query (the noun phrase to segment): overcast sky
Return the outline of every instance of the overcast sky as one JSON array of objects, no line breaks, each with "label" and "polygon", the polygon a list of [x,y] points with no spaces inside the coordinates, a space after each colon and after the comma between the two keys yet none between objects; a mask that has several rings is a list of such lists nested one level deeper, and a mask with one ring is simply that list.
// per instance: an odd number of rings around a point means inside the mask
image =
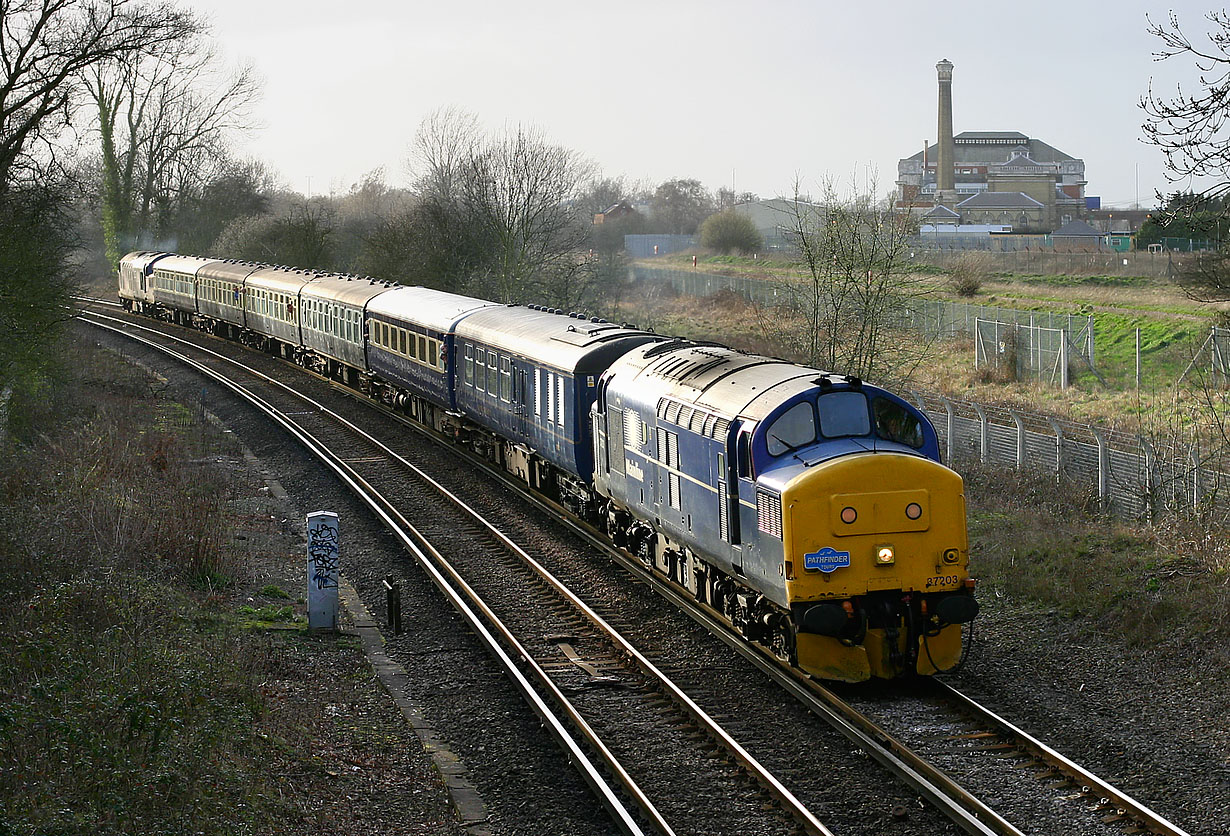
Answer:
[{"label": "overcast sky", "polygon": [[788,193],[796,175],[813,191],[823,177],[877,179],[881,194],[892,189],[898,159],[916,152],[936,135],[936,62],[945,57],[954,63],[954,130],[1020,130],[1086,162],[1087,192],[1114,206],[1149,201],[1156,188],[1167,190],[1160,153],[1141,143],[1139,99],[1153,77],[1155,88],[1173,93],[1175,81],[1196,78],[1189,62],[1151,60],[1158,43],[1145,32],[1147,14],[1162,22],[1173,8],[1190,35],[1206,32],[1205,4],[1036,0],[1021,3],[743,0],[694,2],[623,0],[607,3],[467,0],[200,0],[194,6],[212,20],[216,39],[228,60],[252,62],[265,83],[255,116],[260,127],[243,142],[243,152],[267,161],[290,189],[343,192],[370,170],[383,166],[390,185],[409,185],[406,152],[423,116],[446,105],[468,109],[492,130],[520,123],[539,127],[551,140],[589,156],[607,175],[657,183],[675,177],[696,177],[711,189],[730,185],[768,197]]}]

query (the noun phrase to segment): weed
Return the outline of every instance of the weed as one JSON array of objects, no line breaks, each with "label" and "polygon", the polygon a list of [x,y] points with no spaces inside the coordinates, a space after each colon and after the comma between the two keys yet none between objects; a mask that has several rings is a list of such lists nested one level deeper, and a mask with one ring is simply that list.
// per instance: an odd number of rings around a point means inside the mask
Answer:
[{"label": "weed", "polygon": [[258,594],[265,597],[283,599],[289,599],[290,595],[278,586],[273,584],[269,584],[264,586],[260,589]]}]

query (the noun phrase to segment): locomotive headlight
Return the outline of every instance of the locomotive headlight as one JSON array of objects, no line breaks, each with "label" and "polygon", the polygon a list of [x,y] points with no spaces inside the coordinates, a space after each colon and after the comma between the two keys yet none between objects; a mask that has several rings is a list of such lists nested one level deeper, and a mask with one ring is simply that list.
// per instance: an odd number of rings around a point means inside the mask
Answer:
[{"label": "locomotive headlight", "polygon": [[957,549],[948,549],[943,554],[943,562],[946,564],[954,564],[958,562],[960,558],[959,553]]},{"label": "locomotive headlight", "polygon": [[878,548],[876,555],[876,565],[892,565],[895,561],[895,553],[892,546],[882,546]]}]

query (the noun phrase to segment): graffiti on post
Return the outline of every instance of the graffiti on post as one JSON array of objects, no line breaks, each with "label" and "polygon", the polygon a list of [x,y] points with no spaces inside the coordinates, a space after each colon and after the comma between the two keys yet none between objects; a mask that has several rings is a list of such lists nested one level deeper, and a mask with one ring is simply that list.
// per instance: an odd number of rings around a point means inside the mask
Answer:
[{"label": "graffiti on post", "polygon": [[310,629],[337,629],[338,591],[340,580],[340,543],[338,515],[324,510],[307,515],[308,624]]},{"label": "graffiti on post", "polygon": [[315,527],[309,530],[308,552],[311,565],[311,582],[319,589],[336,588],[338,583],[338,560],[339,552],[338,529],[336,524],[331,524],[326,520],[321,520]]}]

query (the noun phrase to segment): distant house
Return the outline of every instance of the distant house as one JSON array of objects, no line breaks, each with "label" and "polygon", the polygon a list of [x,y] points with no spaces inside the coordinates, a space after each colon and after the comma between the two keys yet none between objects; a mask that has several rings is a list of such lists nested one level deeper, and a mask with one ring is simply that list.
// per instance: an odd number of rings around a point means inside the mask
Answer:
[{"label": "distant house", "polygon": [[625,201],[621,201],[613,204],[603,212],[594,215],[593,224],[598,225],[603,223],[608,220],[614,220],[635,213],[635,208],[629,203]]},{"label": "distant house", "polygon": [[1098,251],[1110,248],[1106,234],[1082,220],[1075,219],[1069,221],[1051,234],[1052,243],[1056,250],[1079,251]]}]

